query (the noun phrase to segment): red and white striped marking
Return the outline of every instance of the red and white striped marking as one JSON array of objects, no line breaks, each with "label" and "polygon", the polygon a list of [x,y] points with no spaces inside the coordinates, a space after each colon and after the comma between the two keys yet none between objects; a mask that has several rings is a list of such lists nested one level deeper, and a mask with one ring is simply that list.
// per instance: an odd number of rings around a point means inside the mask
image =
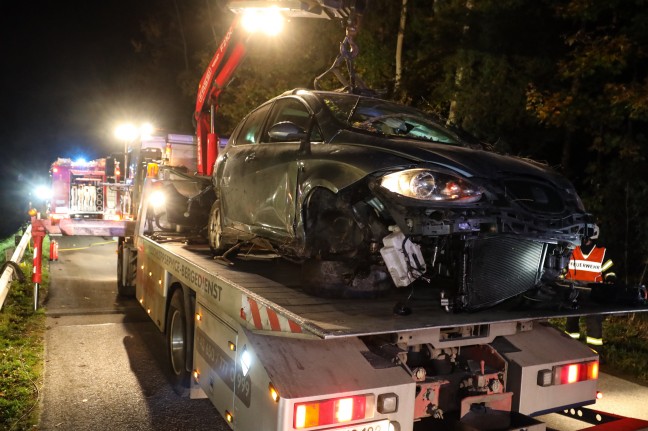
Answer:
[{"label": "red and white striped marking", "polygon": [[277,314],[275,311],[247,296],[243,295],[242,299],[241,318],[252,325],[258,330],[262,330],[278,332],[297,333],[301,333],[302,329],[298,324],[281,315]]}]

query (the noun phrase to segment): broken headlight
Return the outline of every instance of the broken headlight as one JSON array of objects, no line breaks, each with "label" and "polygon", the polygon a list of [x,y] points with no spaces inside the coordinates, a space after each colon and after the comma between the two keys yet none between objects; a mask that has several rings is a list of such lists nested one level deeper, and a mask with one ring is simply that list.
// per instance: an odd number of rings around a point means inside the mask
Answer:
[{"label": "broken headlight", "polygon": [[381,180],[381,186],[392,192],[408,197],[421,200],[448,202],[460,202],[465,203],[478,201],[481,197],[483,192],[478,188],[466,180],[457,176],[451,174],[438,172],[426,169],[411,169],[403,171],[396,172],[383,176]]}]

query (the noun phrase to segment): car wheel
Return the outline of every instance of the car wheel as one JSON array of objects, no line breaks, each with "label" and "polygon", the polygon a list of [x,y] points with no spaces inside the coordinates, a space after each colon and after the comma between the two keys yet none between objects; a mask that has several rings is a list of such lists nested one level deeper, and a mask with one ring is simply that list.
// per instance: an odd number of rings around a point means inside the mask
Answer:
[{"label": "car wheel", "polygon": [[216,200],[213,204],[210,212],[208,226],[208,240],[211,251],[215,254],[221,254],[227,250],[222,240],[222,233],[219,200]]},{"label": "car wheel", "polygon": [[166,322],[167,326],[166,339],[167,343],[167,356],[169,360],[171,381],[174,391],[179,395],[183,396],[187,395],[190,385],[190,374],[187,370],[187,363],[188,335],[183,294],[182,289],[177,289],[173,292],[167,312]]},{"label": "car wheel", "polygon": [[310,294],[317,296],[340,298],[371,298],[381,296],[393,287],[391,279],[385,267],[378,265],[363,265],[352,261],[341,261],[310,259],[301,264],[301,287]]}]

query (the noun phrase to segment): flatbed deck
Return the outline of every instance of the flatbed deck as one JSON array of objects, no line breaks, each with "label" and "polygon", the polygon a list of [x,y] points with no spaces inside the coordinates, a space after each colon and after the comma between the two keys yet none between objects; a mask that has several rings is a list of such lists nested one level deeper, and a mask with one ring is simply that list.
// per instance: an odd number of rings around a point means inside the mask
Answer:
[{"label": "flatbed deck", "polygon": [[[648,305],[602,304],[585,300],[580,301],[577,309],[558,302],[545,302],[534,305],[515,299],[484,310],[459,313],[448,312],[440,305],[438,289],[422,283],[413,287],[393,289],[383,297],[371,299],[339,299],[313,296],[304,292],[299,284],[299,265],[280,259],[257,259],[253,261],[236,258],[232,258],[233,266],[227,266],[214,260],[207,246],[186,245],[176,242],[168,242],[163,244],[153,243],[180,258],[200,268],[278,314],[298,324],[316,337],[324,339],[393,333],[412,332],[431,329],[500,323],[522,322],[591,314],[624,314],[648,311]],[[406,315],[395,314],[394,308],[397,303],[406,304],[412,312]]]}]

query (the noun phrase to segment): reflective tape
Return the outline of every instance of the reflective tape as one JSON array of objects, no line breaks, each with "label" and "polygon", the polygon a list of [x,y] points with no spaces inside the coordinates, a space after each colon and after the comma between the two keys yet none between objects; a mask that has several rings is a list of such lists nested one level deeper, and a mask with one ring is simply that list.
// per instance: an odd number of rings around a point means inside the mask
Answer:
[{"label": "reflective tape", "polygon": [[578,332],[567,332],[566,330],[566,334],[568,334],[571,338],[575,339],[579,339],[580,337],[580,333]]},{"label": "reflective tape", "polygon": [[240,311],[240,318],[251,324],[254,328],[267,331],[291,333],[303,333],[302,328],[298,323],[278,313],[266,305],[255,300],[247,295],[243,295],[242,300],[242,307]]},{"label": "reflective tape", "polygon": [[603,340],[602,338],[598,338],[587,336],[586,341],[586,343],[590,345],[601,346],[603,345]]}]

